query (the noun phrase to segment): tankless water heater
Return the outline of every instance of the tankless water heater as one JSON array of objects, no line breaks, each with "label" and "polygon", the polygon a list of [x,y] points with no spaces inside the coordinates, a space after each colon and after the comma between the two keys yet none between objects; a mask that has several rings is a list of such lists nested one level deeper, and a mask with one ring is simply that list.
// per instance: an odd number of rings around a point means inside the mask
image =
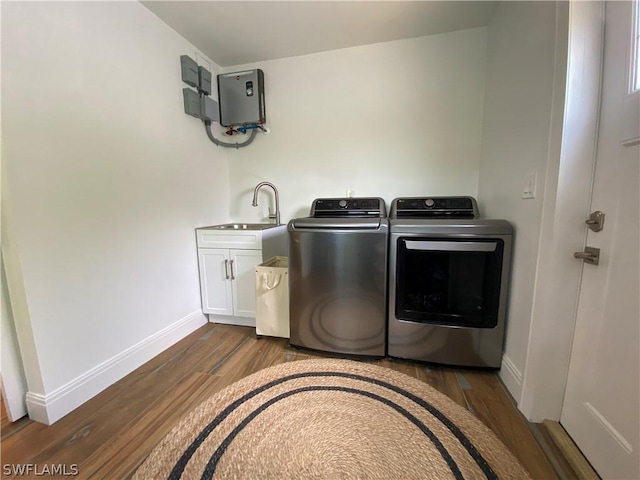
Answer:
[{"label": "tankless water heater", "polygon": [[218,95],[220,118],[220,124],[226,127],[259,124],[266,122],[264,95],[264,75],[262,70],[256,69],[238,72],[217,75],[218,87]]}]

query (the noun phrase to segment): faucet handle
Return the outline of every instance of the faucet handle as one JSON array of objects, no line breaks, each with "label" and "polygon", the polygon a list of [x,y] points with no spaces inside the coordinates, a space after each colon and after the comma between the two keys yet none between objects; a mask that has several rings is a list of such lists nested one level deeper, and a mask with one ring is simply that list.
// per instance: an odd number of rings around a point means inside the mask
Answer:
[{"label": "faucet handle", "polygon": [[277,217],[277,212],[273,212],[272,214],[272,210],[271,207],[268,207],[268,211],[269,213],[268,218],[271,219],[276,219]]}]

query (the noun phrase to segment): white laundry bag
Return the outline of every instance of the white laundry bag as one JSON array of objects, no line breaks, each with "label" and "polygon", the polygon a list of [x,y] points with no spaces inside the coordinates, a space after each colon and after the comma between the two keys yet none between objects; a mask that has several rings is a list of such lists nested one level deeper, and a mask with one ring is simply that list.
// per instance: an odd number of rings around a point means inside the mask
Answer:
[{"label": "white laundry bag", "polygon": [[288,257],[275,256],[255,267],[256,279],[256,334],[260,335],[290,338],[289,313]]}]

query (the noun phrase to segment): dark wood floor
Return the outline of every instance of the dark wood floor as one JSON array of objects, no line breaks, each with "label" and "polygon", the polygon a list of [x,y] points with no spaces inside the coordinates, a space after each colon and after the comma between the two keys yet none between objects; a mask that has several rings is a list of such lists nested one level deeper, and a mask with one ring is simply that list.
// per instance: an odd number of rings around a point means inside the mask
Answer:
[{"label": "dark wood floor", "polygon": [[[7,426],[3,420],[1,451],[2,464],[57,464],[76,465],[80,478],[117,479],[130,477],[155,445],[179,419],[204,400],[226,386],[265,367],[289,361],[324,356],[289,347],[286,339],[268,338],[256,339],[254,328],[207,324],[81,406],[50,427],[24,419]],[[537,442],[527,421],[519,412],[496,374],[491,372],[443,368],[390,359],[369,361],[402,372],[428,383],[473,413],[492,429],[536,479],[554,480],[558,478],[549,460]]]}]

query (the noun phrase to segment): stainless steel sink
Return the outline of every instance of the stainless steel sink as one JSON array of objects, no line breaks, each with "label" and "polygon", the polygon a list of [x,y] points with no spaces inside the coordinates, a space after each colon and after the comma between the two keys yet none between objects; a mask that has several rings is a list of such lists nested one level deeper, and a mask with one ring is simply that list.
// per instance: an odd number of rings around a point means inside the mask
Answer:
[{"label": "stainless steel sink", "polygon": [[229,230],[262,230],[272,228],[279,225],[268,223],[229,223],[227,224],[223,224],[207,227],[212,229]]}]

